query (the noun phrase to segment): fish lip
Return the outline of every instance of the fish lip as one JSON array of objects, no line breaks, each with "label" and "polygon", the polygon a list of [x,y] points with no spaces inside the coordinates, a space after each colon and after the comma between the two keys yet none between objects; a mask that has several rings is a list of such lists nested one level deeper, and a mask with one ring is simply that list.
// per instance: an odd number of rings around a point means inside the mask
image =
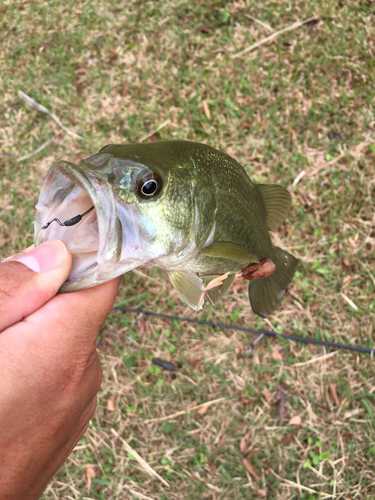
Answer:
[{"label": "fish lip", "polygon": [[[121,242],[119,236],[116,205],[114,196],[110,184],[91,170],[86,167],[62,160],[61,160],[53,164],[46,177],[41,189],[39,202],[45,193],[56,175],[60,173],[69,178],[76,184],[77,184],[89,195],[94,205],[97,215],[99,239],[99,248],[97,253],[96,264],[86,273],[81,277],[71,280],[67,279],[58,292],[68,292],[90,287],[108,280],[102,276],[105,272],[118,262],[121,251]],[[37,212],[34,225],[35,239],[36,247],[44,241],[41,229],[45,222],[41,220],[42,215]]]}]

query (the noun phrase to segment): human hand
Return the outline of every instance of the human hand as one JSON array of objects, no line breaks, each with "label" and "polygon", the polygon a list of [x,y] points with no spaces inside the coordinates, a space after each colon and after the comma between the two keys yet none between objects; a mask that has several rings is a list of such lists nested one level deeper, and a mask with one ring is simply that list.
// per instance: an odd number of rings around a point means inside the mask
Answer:
[{"label": "human hand", "polygon": [[0,500],[33,500],[38,498],[53,475],[61,466],[86,430],[96,406],[96,394],[101,384],[102,372],[95,345],[98,334],[114,302],[120,279],[78,292],[55,295],[69,274],[72,258],[64,243],[58,240],[51,240],[25,254],[20,254],[0,264]]}]

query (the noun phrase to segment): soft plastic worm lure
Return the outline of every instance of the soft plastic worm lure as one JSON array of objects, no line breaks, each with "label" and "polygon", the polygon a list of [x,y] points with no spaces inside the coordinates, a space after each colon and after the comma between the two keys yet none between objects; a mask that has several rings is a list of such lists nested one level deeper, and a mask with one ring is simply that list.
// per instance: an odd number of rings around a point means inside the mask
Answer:
[{"label": "soft plastic worm lure", "polygon": [[82,214],[77,215],[69,219],[64,222],[61,222],[58,218],[54,218],[52,219],[44,225],[41,229],[47,229],[51,223],[55,221],[56,222],[61,226],[69,227],[74,225],[81,221],[82,218],[89,213],[94,209],[94,205],[92,207]]}]

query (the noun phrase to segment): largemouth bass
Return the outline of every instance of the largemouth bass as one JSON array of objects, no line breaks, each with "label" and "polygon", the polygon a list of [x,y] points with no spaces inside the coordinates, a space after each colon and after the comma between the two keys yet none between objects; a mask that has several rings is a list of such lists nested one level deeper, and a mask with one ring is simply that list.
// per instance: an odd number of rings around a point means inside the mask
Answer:
[{"label": "largemouth bass", "polygon": [[76,164],[66,161],[57,161],[51,168],[44,181],[37,206],[35,225],[35,245],[54,238],[64,240],[73,255],[73,266],[69,277],[60,291],[69,292],[97,285],[143,265],[154,266],[167,270],[171,281],[181,299],[195,310],[200,304],[205,288],[203,278],[229,273],[221,288],[207,291],[211,301],[216,304],[231,286],[237,272],[264,259],[271,259],[276,267],[273,273],[263,279],[249,282],[249,297],[253,311],[264,318],[280,305],[285,288],[293,276],[299,261],[287,252],[273,245],[268,230],[276,230],[286,218],[291,205],[291,197],[288,191],[279,185],[254,184],[241,165],[228,155],[203,144],[184,141],[166,141],[154,143],[104,146],[98,153]]}]

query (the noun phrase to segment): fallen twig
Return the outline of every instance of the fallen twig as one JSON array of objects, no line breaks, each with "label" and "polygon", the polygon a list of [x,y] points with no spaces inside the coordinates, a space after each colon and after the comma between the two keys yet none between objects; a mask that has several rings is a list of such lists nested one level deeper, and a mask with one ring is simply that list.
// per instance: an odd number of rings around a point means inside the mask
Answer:
[{"label": "fallen twig", "polygon": [[130,486],[126,485],[123,486],[132,494],[132,495],[137,497],[143,500],[156,500],[152,498],[142,494],[143,493],[137,492],[138,491],[132,489]]},{"label": "fallen twig", "polygon": [[249,14],[245,14],[246,17],[250,19],[259,24],[267,29],[272,32],[274,32],[273,28],[269,25],[263,22],[257,18],[254,17]]},{"label": "fallen twig", "polygon": [[296,186],[298,183],[306,173],[305,169],[304,171],[303,169],[297,176],[294,180],[292,186]]},{"label": "fallen twig", "polygon": [[22,157],[17,159],[17,162],[20,162],[29,158],[35,155],[41,151],[47,146],[49,145],[54,138],[55,137],[52,137],[44,143],[38,148],[34,151]]},{"label": "fallen twig", "polygon": [[358,308],[354,302],[342,292],[340,292],[341,297],[355,310],[356,310],[357,312]]},{"label": "fallen twig", "polygon": [[[284,481],[285,486],[290,486],[296,488],[318,495],[319,495],[319,492],[315,490],[302,485],[289,480],[280,476],[271,469],[270,470],[270,471],[275,477],[281,481]],[[328,498],[332,498],[332,495],[326,495],[320,498],[324,499]]]},{"label": "fallen twig", "polygon": [[143,137],[138,141],[141,143],[154,134],[163,128],[171,122],[171,119],[167,119],[154,130]]},{"label": "fallen twig", "polygon": [[158,422],[175,418],[176,417],[190,413],[204,406],[210,406],[217,403],[228,399],[227,397],[224,397],[213,400],[197,405],[194,406],[182,411],[163,417],[159,418],[155,418],[143,421],[146,423]]},{"label": "fallen twig", "polygon": [[335,351],[330,353],[329,353],[319,357],[313,358],[305,362],[299,362],[292,365],[290,365],[294,368],[295,367],[299,367],[311,364],[317,362],[325,360],[330,358],[339,352],[340,351]]},{"label": "fallen twig", "polygon": [[195,479],[197,479],[207,485],[207,487],[219,493],[223,492],[221,491],[223,490],[209,483],[205,480],[198,475],[200,474],[191,474],[188,470],[184,469],[182,469],[185,474],[189,477]]},{"label": "fallen twig", "polygon": [[244,54],[247,53],[256,48],[276,38],[282,34],[300,27],[308,23],[319,19],[317,15],[307,19],[303,21],[299,21],[289,26],[278,31],[273,33],[267,37],[246,48],[235,54],[231,56],[232,59],[239,57]]},{"label": "fallen twig", "polygon": [[27,105],[39,111],[47,114],[69,135],[73,137],[81,140],[86,141],[84,138],[72,132],[66,127],[62,123],[56,115],[50,111],[45,107],[27,95],[23,92],[19,90],[18,95]]},{"label": "fallen twig", "polygon": [[152,468],[120,435],[113,429],[111,429],[111,431],[116,437],[120,439],[124,446],[127,452],[129,452],[145,471],[149,473],[149,475],[153,476],[160,480],[163,484],[169,487],[170,487],[170,484],[157,473]]}]

